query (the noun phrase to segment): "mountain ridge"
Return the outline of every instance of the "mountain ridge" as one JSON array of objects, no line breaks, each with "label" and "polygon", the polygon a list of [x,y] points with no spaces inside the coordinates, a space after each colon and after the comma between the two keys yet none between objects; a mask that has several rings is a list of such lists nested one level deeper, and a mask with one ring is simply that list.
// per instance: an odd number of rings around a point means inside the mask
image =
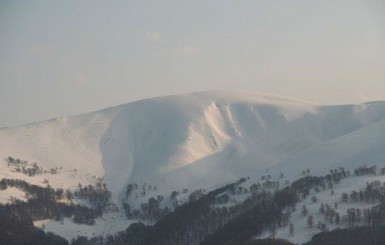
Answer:
[{"label": "mountain ridge", "polygon": [[[337,148],[328,151],[324,149],[332,141],[385,119],[385,106],[379,102],[350,105],[325,106],[290,98],[253,92],[231,91],[209,91],[141,100],[81,115],[59,118],[12,128],[0,129],[0,157],[14,156],[38,162],[47,168],[52,167],[63,167],[66,181],[53,177],[51,181],[53,185],[73,187],[79,182],[85,184],[94,182],[93,176],[104,177],[108,187],[112,192],[114,201],[120,203],[127,183],[134,181],[143,181],[159,186],[159,192],[165,194],[182,186],[191,189],[197,189],[209,186],[218,186],[246,175],[261,175],[263,170],[291,166],[293,174],[303,168],[318,166],[305,163],[313,161],[317,163],[322,159],[310,159],[314,152],[335,152],[350,141],[342,139]],[[329,161],[334,163],[344,158],[336,152],[335,157]],[[383,139],[384,135],[377,133],[377,141],[367,141],[372,144]],[[364,146],[353,146],[352,151],[356,149],[365,152]],[[87,175],[69,173],[74,169]],[[359,159],[365,158],[365,153],[360,154]],[[385,127],[381,123],[377,132]],[[35,184],[41,181],[36,178]]]}]

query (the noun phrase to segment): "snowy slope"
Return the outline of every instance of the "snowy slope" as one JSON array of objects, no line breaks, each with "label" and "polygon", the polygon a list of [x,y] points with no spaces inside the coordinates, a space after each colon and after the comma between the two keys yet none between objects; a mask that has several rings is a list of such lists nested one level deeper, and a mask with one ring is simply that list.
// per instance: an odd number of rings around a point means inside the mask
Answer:
[{"label": "snowy slope", "polygon": [[385,159],[382,149],[385,139],[385,103],[380,102],[357,105],[335,106],[321,106],[301,101],[270,95],[256,93],[232,91],[216,91],[149,99],[78,116],[61,118],[14,128],[5,128],[0,130],[0,157],[12,156],[37,162],[44,167],[63,167],[62,173],[70,174],[69,170],[77,169],[77,175],[72,172],[65,181],[55,180],[59,186],[72,186],[80,182],[92,181],[88,176],[104,177],[116,200],[129,181],[144,181],[165,186],[169,189],[185,186],[194,188],[198,181],[206,186],[217,185],[266,168],[286,168],[296,171],[304,167],[321,171],[330,169],[319,164],[360,164],[364,161],[379,162]]},{"label": "snowy slope", "polygon": [[[120,206],[127,184],[134,181],[142,181],[158,187],[156,194],[170,195],[171,191],[186,188],[192,191],[201,188],[211,189],[247,176],[256,178],[266,173],[266,169],[275,174],[282,172],[290,179],[297,178],[300,171],[310,168],[313,174],[324,175],[331,167],[342,166],[351,169],[365,162],[372,164],[385,164],[385,102],[377,102],[354,105],[324,106],[289,98],[252,92],[234,91],[211,91],[143,100],[82,115],[55,119],[14,128],[0,128],[0,157],[4,164],[0,164],[0,177],[27,179],[30,183],[42,185],[45,178],[53,187],[74,188],[80,183],[85,184],[94,183],[99,176],[104,178],[116,204]],[[9,156],[36,162],[46,169],[60,167],[59,174],[29,177],[13,171],[2,160]]]},{"label": "snowy slope", "polygon": [[[314,218],[314,224],[320,223],[325,223],[328,230],[333,230],[339,228],[346,228],[350,227],[345,222],[338,225],[335,223],[331,223],[325,220],[325,216],[319,213],[320,203],[329,204],[332,208],[337,201],[338,205],[336,209],[342,216],[346,214],[347,209],[351,208],[362,209],[369,209],[379,204],[377,203],[358,202],[354,203],[353,202],[341,203],[340,201],[342,193],[351,193],[351,191],[357,191],[365,189],[367,183],[370,183],[377,180],[383,183],[385,179],[385,176],[352,176],[341,181],[341,183],[337,184],[333,187],[333,195],[331,195],[331,190],[327,189],[319,192],[312,191],[309,197],[300,202],[296,206],[296,210],[291,214],[290,221],[296,229],[292,237],[289,233],[289,228],[287,227],[278,228],[276,235],[277,238],[285,239],[296,244],[302,244],[309,241],[316,234],[320,232],[320,229],[315,226],[311,228],[307,225],[307,216],[311,214]],[[301,210],[304,204],[308,210],[308,215],[303,215]],[[272,237],[270,231],[266,231],[260,238]],[[316,196],[318,200],[316,203],[312,203],[310,196],[312,196]],[[364,224],[362,223],[358,223],[357,226]]]}]

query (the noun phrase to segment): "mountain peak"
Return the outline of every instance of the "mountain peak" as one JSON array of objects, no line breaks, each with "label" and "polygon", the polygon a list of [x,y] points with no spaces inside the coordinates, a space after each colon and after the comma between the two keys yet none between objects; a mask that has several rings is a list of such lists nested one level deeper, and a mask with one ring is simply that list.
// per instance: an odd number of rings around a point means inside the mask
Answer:
[{"label": "mountain peak", "polygon": [[[80,181],[87,183],[92,181],[91,176],[104,177],[117,201],[128,182],[136,180],[151,181],[155,184],[162,182],[165,189],[171,189],[181,185],[200,188],[202,183],[213,185],[238,178],[252,171],[279,166],[286,167],[309,159],[301,155],[305,150],[311,152],[327,144],[337,144],[337,139],[370,126],[385,118],[385,107],[381,104],[365,104],[365,106],[321,106],[298,100],[274,95],[255,92],[226,90],[199,92],[146,99],[78,116],[66,117],[14,128],[0,130],[0,157],[14,156],[39,162],[47,167],[61,167],[67,171],[75,169],[91,174]],[[74,186],[81,180],[75,176],[66,180],[65,185]],[[359,144],[351,147],[362,153],[366,146]],[[343,161],[338,154],[330,162]],[[221,170],[214,176],[207,176],[217,169]],[[51,180],[61,184],[61,179]],[[380,134],[370,140],[376,141]],[[319,161],[312,158],[312,162]]]},{"label": "mountain peak", "polygon": [[226,102],[242,102],[255,103],[276,104],[280,104],[291,103],[315,105],[314,103],[309,102],[293,98],[281,96],[275,94],[263,93],[255,91],[237,90],[212,90],[210,91],[203,91],[181,94],[165,96],[158,97],[146,99],[144,100],[185,100],[205,102],[209,101]]}]

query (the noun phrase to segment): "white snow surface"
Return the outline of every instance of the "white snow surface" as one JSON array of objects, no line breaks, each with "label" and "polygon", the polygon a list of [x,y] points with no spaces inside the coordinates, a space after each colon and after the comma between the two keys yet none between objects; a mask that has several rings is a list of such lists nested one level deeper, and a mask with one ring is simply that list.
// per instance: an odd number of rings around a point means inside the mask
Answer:
[{"label": "white snow surface", "polygon": [[103,215],[103,217],[95,219],[95,224],[93,225],[77,224],[73,223],[71,219],[65,217],[62,221],[48,220],[50,219],[35,221],[34,224],[35,226],[42,229],[47,232],[52,232],[61,236],[70,241],[78,236],[84,236],[90,238],[97,235],[104,236],[108,235],[113,234],[117,231],[122,231],[126,229],[129,225],[136,222],[136,220],[132,220],[128,221],[122,217],[119,217],[112,213]]},{"label": "white snow surface", "polygon": [[[169,196],[172,191],[187,188],[192,191],[201,188],[208,190],[218,187],[243,177],[258,178],[268,172],[277,174],[282,171],[287,179],[294,179],[302,169],[310,169],[313,175],[323,175],[328,173],[329,169],[342,166],[350,170],[364,163],[383,165],[385,161],[385,102],[375,102],[353,105],[323,106],[299,100],[254,92],[236,91],[211,91],[147,99],[77,116],[64,117],[17,127],[0,129],[0,178],[13,178],[26,179],[33,184],[44,185],[43,180],[48,178],[50,186],[65,188],[76,188],[78,183],[93,184],[98,177],[103,177],[115,203],[120,207],[128,182],[141,181],[158,186],[157,193]],[[43,175],[30,177],[14,172],[6,164],[4,159],[9,156],[36,162],[45,169],[62,167],[57,175]]]},{"label": "white snow surface", "polygon": [[25,201],[27,200],[25,197],[25,192],[22,191],[14,187],[10,187],[5,190],[0,191],[0,203],[3,204],[12,203],[12,199],[17,199]]}]

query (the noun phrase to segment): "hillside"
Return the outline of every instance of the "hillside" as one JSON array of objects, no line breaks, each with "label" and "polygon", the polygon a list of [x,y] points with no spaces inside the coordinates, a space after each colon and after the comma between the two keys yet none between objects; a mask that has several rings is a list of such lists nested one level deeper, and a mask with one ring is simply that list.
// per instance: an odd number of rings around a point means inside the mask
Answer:
[{"label": "hillside", "polygon": [[[351,170],[365,163],[383,165],[385,161],[385,102],[376,102],[353,105],[324,106],[289,98],[252,92],[232,91],[212,91],[148,99],[130,103],[82,115],[60,118],[13,128],[0,128],[0,177],[23,179],[33,184],[44,186],[48,183],[54,187],[75,190],[80,182],[83,185],[94,184],[102,177],[112,195],[112,200],[121,211],[111,219],[117,230],[123,230],[125,222],[122,199],[136,209],[148,199],[160,195],[168,197],[174,190],[184,194],[180,195],[181,202],[185,202],[189,194],[198,189],[209,191],[235,181],[242,177],[260,178],[267,173],[277,178],[280,173],[284,173],[284,180],[296,180],[300,175],[301,171],[309,169],[313,175],[325,175],[333,168],[341,166]],[[45,170],[55,169],[58,173],[28,176],[9,167],[5,160],[9,156],[25,159],[30,163],[35,162]],[[126,190],[129,183],[139,183],[146,186],[146,194],[135,198],[127,198]],[[116,230],[108,225],[100,225],[100,233],[105,233],[104,229]],[[1,193],[0,200],[6,200],[10,190]],[[161,205],[166,206],[171,205],[166,199]],[[14,194],[22,197],[18,189]]]}]

